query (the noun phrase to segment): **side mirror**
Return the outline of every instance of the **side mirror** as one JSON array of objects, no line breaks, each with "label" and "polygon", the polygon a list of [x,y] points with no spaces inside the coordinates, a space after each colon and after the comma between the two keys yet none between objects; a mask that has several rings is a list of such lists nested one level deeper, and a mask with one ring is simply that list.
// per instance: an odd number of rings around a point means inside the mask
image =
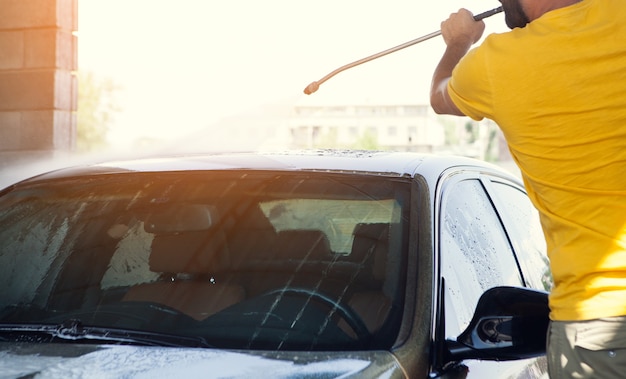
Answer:
[{"label": "side mirror", "polygon": [[498,360],[512,360],[529,358],[544,355],[546,351],[546,342],[549,319],[548,294],[542,291],[515,287],[496,287],[486,291],[480,298],[472,320],[464,332],[457,337],[457,341],[446,341],[449,354],[449,360],[456,361],[467,359]]}]

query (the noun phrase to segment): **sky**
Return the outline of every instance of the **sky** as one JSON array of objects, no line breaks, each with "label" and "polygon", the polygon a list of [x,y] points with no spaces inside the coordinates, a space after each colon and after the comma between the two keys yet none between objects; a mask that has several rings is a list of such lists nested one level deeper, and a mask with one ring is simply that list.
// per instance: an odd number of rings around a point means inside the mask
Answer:
[{"label": "sky", "polygon": [[[438,30],[441,21],[463,6],[476,14],[500,6],[497,0],[441,0],[428,2],[415,0],[162,0],[79,0],[78,45],[78,69],[113,81],[118,88],[115,100],[121,110],[115,116],[108,136],[113,145],[124,145],[142,137],[173,140],[197,130],[209,128],[221,119],[267,105],[299,104],[303,105],[390,102],[426,104],[432,73],[445,47],[440,36],[345,71],[325,82],[314,94],[304,95],[303,88],[339,67]],[[487,33],[505,31],[503,14],[486,19]]]}]

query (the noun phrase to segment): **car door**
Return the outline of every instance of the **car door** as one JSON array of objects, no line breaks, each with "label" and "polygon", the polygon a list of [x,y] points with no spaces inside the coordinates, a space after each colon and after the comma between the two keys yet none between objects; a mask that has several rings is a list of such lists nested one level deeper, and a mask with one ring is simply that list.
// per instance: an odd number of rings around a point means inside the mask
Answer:
[{"label": "car door", "polygon": [[[536,215],[531,212],[515,214],[516,208],[510,207],[505,211],[497,207],[515,197],[518,209],[527,209],[528,199],[519,185],[502,177],[483,172],[468,170],[454,170],[446,173],[442,178],[438,187],[438,213],[436,219],[436,245],[438,249],[438,275],[439,281],[437,289],[438,315],[435,335],[454,341],[470,323],[480,296],[488,289],[499,286],[525,287],[530,282],[535,289],[541,282],[537,275],[526,277],[520,267],[520,262],[528,266],[541,254],[538,250],[518,262],[515,249],[523,249],[534,244],[530,239],[538,236],[524,232],[523,225],[531,223]],[[541,377],[545,372],[545,360],[541,358],[506,362],[467,360],[446,367],[444,378],[480,378],[521,377],[532,378]],[[502,218],[509,220],[511,231],[504,227]],[[519,196],[509,190],[519,191]]]}]

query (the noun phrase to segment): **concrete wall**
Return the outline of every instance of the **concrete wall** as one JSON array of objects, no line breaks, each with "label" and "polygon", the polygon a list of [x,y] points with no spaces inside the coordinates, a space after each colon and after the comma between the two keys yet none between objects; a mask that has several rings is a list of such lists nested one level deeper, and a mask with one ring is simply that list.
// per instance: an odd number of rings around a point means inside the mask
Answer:
[{"label": "concrete wall", "polygon": [[0,170],[10,165],[53,156],[58,152],[71,151],[75,145],[76,128],[77,80],[73,73],[77,68],[77,41],[73,32],[77,30],[77,0],[0,0]]}]

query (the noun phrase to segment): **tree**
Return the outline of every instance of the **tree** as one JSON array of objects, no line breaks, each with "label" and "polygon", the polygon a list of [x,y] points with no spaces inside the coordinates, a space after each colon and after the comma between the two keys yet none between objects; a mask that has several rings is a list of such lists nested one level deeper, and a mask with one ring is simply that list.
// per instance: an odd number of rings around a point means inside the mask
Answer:
[{"label": "tree", "polygon": [[99,150],[107,147],[107,134],[115,113],[120,110],[115,101],[115,92],[120,89],[110,78],[99,79],[91,72],[83,72],[79,71],[77,74],[78,82],[77,128],[76,149],[81,152]]},{"label": "tree", "polygon": [[370,150],[379,150],[380,148],[377,137],[372,131],[366,130],[364,134],[362,134],[358,140],[354,143],[352,147],[353,149]]}]

